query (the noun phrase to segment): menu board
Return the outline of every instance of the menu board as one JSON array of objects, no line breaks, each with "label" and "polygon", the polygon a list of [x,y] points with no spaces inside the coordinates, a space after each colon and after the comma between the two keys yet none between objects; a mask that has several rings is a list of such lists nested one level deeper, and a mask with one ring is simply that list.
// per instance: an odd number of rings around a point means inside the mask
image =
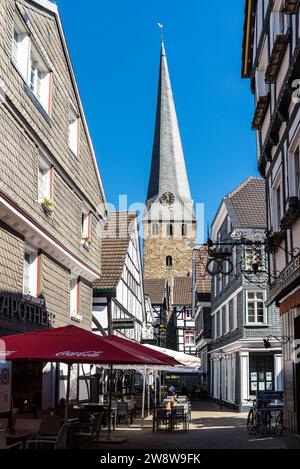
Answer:
[{"label": "menu board", "polygon": [[0,414],[3,413],[9,412],[11,409],[11,363],[7,362],[0,362]]}]

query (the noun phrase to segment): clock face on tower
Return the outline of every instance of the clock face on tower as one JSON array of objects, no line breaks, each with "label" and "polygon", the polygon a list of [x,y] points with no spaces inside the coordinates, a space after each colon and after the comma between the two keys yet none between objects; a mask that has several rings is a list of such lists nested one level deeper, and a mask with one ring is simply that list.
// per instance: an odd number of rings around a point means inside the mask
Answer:
[{"label": "clock face on tower", "polygon": [[175,201],[175,197],[173,193],[169,192],[167,192],[163,194],[160,199],[161,204],[165,205],[165,206],[169,205],[169,206],[173,205]]}]

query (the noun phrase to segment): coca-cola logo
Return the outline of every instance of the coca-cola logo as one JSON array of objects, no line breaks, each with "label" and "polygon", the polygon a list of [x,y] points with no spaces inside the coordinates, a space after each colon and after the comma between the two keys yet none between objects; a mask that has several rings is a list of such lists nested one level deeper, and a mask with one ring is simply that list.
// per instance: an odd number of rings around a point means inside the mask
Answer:
[{"label": "coca-cola logo", "polygon": [[68,351],[63,351],[56,354],[57,357],[61,357],[78,358],[99,358],[103,352],[95,351],[88,351],[78,352],[72,351],[74,352]]}]

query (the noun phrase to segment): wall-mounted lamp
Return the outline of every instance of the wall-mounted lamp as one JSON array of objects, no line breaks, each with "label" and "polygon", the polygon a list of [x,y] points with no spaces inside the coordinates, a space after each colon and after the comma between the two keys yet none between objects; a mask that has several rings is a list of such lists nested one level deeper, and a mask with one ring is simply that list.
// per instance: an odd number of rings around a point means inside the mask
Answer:
[{"label": "wall-mounted lamp", "polygon": [[279,337],[271,335],[264,339],[264,345],[265,349],[267,349],[271,348],[271,340],[273,339],[277,341],[281,344],[283,345],[287,345],[289,343],[290,339],[288,336],[283,336]]}]

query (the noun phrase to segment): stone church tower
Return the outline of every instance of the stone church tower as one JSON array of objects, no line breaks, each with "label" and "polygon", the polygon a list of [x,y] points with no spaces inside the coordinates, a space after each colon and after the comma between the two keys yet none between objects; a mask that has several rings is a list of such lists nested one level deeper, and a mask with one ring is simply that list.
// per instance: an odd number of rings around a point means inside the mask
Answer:
[{"label": "stone church tower", "polygon": [[170,80],[164,44],[162,42],[161,49],[160,68],[155,131],[153,148],[151,169],[145,213],[143,219],[144,245],[144,275],[146,279],[168,279],[171,290],[171,302],[172,300],[172,289],[174,277],[187,277],[192,271],[192,260],[193,244],[196,238],[196,221],[187,174],[179,128]]}]

